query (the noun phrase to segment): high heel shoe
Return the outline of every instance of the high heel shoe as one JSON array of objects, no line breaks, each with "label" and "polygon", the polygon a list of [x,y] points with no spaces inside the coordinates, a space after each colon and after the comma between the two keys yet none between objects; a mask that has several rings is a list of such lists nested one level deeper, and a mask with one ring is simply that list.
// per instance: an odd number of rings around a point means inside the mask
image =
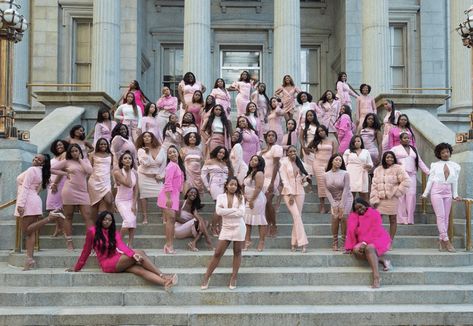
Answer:
[{"label": "high heel shoe", "polygon": [[210,277],[208,278],[206,283],[202,283],[201,286],[201,290],[207,290],[209,286],[210,281]]},{"label": "high heel shoe", "polygon": [[[52,216],[52,217],[57,218],[62,218],[64,221],[66,218],[66,216],[59,210],[53,210],[55,211],[51,211],[49,216],[48,217],[48,218]],[[50,219],[49,221],[51,222],[52,220]]]},{"label": "high heel shoe", "polygon": [[73,251],[74,249],[73,243],[73,239],[72,236],[67,236],[65,237],[66,241],[67,250],[69,251]]},{"label": "high heel shoe", "polygon": [[297,248],[297,247],[293,245],[292,247],[291,245],[291,252],[296,252]]},{"label": "high heel shoe", "polygon": [[193,241],[187,243],[187,247],[188,247],[190,251],[194,252],[198,252],[200,250],[191,242]]},{"label": "high heel shoe", "polygon": [[244,246],[243,251],[248,251],[252,244],[252,242],[250,241],[245,241],[245,245]]},{"label": "high heel shoe", "polygon": [[439,251],[442,252],[446,251],[446,249],[445,244],[443,240],[439,240]]},{"label": "high heel shoe", "polygon": [[34,267],[36,263],[34,259],[32,258],[26,258],[24,265],[23,271],[26,271],[31,269],[34,268]]},{"label": "high heel shoe", "polygon": [[258,252],[262,252],[264,249],[264,241],[259,241],[258,245],[257,246],[257,250]]},{"label": "high heel shoe", "polygon": [[338,251],[338,235],[333,235],[332,244],[332,251]]},{"label": "high heel shoe", "polygon": [[166,254],[175,254],[176,252],[176,250],[174,248],[170,247],[169,248],[166,244],[163,249],[165,255]]},{"label": "high heel shoe", "polygon": [[456,250],[452,244],[449,240],[448,240],[444,242],[445,244],[446,250],[451,253],[457,252],[456,251]]},{"label": "high heel shoe", "polygon": [[306,246],[302,246],[301,253],[303,254],[307,253],[307,247]]},{"label": "high heel shoe", "polygon": [[[233,290],[237,288],[237,280],[232,278],[230,280],[229,286],[228,286],[230,290]],[[231,282],[234,281],[233,283]]]}]

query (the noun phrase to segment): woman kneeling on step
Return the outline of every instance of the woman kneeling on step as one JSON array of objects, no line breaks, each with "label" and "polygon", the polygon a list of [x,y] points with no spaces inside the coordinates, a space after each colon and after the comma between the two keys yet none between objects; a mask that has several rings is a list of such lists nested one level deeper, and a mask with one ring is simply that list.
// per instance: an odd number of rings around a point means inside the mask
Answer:
[{"label": "woman kneeling on step", "polygon": [[356,258],[367,260],[372,270],[373,276],[372,288],[379,288],[381,283],[378,267],[380,263],[383,265],[383,271],[387,271],[391,269],[391,261],[381,256],[390,249],[391,239],[387,231],[383,228],[381,215],[377,210],[373,208],[362,198],[356,198],[353,204],[352,213],[349,215],[347,225],[347,233],[345,245],[345,249],[349,252],[354,254]]},{"label": "woman kneeling on step", "polygon": [[155,266],[147,255],[141,250],[133,250],[126,246],[122,240],[120,234],[116,229],[115,219],[112,213],[107,211],[103,211],[98,215],[96,224],[87,230],[85,242],[81,255],[73,268],[67,269],[70,272],[77,272],[81,270],[85,264],[92,250],[95,251],[99,265],[104,273],[114,273],[127,272],[135,274],[154,284],[163,285],[166,291],[178,283],[178,279],[176,274],[170,275],[165,275]]}]

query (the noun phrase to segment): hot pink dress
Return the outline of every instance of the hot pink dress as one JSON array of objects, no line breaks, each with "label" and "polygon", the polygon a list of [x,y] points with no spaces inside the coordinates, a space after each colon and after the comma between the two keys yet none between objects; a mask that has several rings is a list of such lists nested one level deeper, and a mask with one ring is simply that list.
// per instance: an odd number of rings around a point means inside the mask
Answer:
[{"label": "hot pink dress", "polygon": [[[64,175],[61,179],[61,180],[57,185],[57,191],[54,193],[52,192],[51,187],[52,183],[56,180],[57,176],[58,175],[52,174],[51,175],[50,183],[48,186],[48,190],[46,202],[46,209],[49,210],[59,210],[63,208],[62,198],[61,193],[67,178]],[[52,158],[54,159],[51,159],[51,168],[54,169],[59,161],[61,161],[56,158]]]},{"label": "hot pink dress", "polygon": [[356,245],[362,242],[374,245],[378,256],[382,255],[389,250],[391,243],[391,239],[387,231],[383,228],[381,214],[375,209],[369,207],[366,211],[364,215],[359,215],[355,212],[350,213],[347,223],[347,232],[345,244],[345,250],[353,250]]},{"label": "hot pink dress", "polygon": [[260,149],[260,143],[258,135],[252,130],[247,128],[247,129],[242,130],[238,128],[238,130],[242,132],[242,140],[241,145],[243,149],[243,160],[244,160],[246,164],[248,164],[252,156],[256,154]]},{"label": "hot pink dress", "polygon": [[[80,271],[85,265],[90,254],[93,248],[96,253],[97,258],[98,262],[101,267],[103,272],[108,273],[116,273],[116,266],[122,254],[132,258],[135,252],[126,246],[122,240],[119,232],[117,230],[115,234],[116,245],[116,249],[109,257],[106,249],[104,253],[101,253],[98,246],[94,246],[94,239],[96,231],[95,225],[87,229],[85,243],[81,254],[74,268],[74,271]],[[106,240],[106,244],[107,246],[109,241],[108,234],[108,229],[102,229],[103,234]]]},{"label": "hot pink dress", "polygon": [[20,216],[17,209],[20,207],[24,208],[24,212],[23,216],[31,216],[42,215],[42,203],[41,199],[38,194],[38,190],[41,188],[42,178],[42,168],[38,166],[32,166],[18,176],[16,180],[17,184],[17,201],[15,211],[15,216]]},{"label": "hot pink dress", "polygon": [[105,138],[110,144],[111,138],[111,132],[116,125],[116,121],[111,121],[111,128],[109,129],[107,125],[104,123],[98,123],[95,125],[94,134],[94,138],[93,145],[95,146],[97,141],[101,138]]},{"label": "hot pink dress", "polygon": [[247,105],[250,101],[251,90],[252,86],[250,82],[239,81],[232,83],[232,87],[233,87],[238,91],[238,95],[236,97],[237,112],[238,116],[246,115],[245,114]]},{"label": "hot pink dress", "polygon": [[144,114],[144,110],[145,106],[143,102],[143,97],[144,99],[143,93],[139,90],[135,90],[131,92],[134,94],[136,105],[141,109],[141,113]]},{"label": "hot pink dress", "polygon": [[[390,129],[395,127],[395,125],[394,125],[389,122],[389,118],[391,113],[390,111],[387,111],[385,116],[383,120],[383,132],[382,145],[382,149],[383,153],[390,150],[389,143],[389,135]],[[401,114],[400,112],[396,110],[394,114],[394,124],[397,124],[398,119]]]},{"label": "hot pink dress", "polygon": [[66,178],[64,186],[62,190],[62,199],[64,205],[90,205],[90,197],[89,197],[87,181],[88,176],[92,174],[93,170],[89,160],[82,159],[82,165],[79,161],[66,159],[57,163],[56,167],[51,170],[59,170],[66,171],[66,168],[70,173],[70,178]]},{"label": "hot pink dress", "polygon": [[402,133],[406,133],[410,135],[410,139],[409,144],[415,147],[416,147],[416,144],[414,136],[412,134],[409,129],[401,129],[398,127],[394,127],[389,130],[388,139],[388,147],[390,151],[393,147],[400,145],[400,134]]},{"label": "hot pink dress", "polygon": [[353,138],[353,133],[354,125],[350,118],[347,114],[342,114],[342,115],[337,121],[335,125],[335,127],[337,130],[338,139],[339,145],[338,151],[343,155],[343,154],[347,148],[348,149],[352,136]]},{"label": "hot pink dress", "polygon": [[[136,214],[132,211],[134,202],[134,189],[137,180],[135,170],[130,170],[132,184],[130,188],[119,183],[117,193],[115,199],[115,205],[123,220],[122,224],[122,228],[136,228]],[[122,175],[126,177],[126,172],[123,168],[121,171]]]},{"label": "hot pink dress", "polygon": [[110,154],[108,157],[104,157],[94,156],[93,160],[94,162],[93,171],[88,181],[88,190],[90,198],[91,205],[97,204],[107,193],[111,193],[111,168],[112,158]]},{"label": "hot pink dress", "polygon": [[166,205],[167,198],[166,193],[171,192],[170,197],[172,204],[171,209],[175,211],[179,211],[179,195],[183,188],[184,180],[184,175],[179,166],[179,165],[172,161],[170,161],[166,167],[165,174],[165,178],[164,185],[160,192],[157,201],[157,206],[164,209],[168,209]]}]

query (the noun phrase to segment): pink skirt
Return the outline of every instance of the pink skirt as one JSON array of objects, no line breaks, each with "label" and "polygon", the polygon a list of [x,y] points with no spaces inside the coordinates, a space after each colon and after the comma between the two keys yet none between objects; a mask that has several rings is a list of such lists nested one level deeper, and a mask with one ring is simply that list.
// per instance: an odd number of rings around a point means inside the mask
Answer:
[{"label": "pink skirt", "polygon": [[381,214],[390,215],[396,215],[397,213],[397,208],[399,200],[398,197],[393,197],[389,199],[381,199],[377,209]]}]

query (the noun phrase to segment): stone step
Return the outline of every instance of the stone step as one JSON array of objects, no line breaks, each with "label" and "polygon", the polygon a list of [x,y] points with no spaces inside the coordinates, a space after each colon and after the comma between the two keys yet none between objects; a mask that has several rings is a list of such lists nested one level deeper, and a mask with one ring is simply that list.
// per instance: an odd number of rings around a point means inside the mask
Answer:
[{"label": "stone step", "polygon": [[8,306],[0,307],[0,324],[12,326],[21,325],[90,325],[94,324],[107,325],[156,325],[157,321],[162,325],[189,325],[198,326],[221,325],[231,326],[252,325],[264,326],[285,325],[298,325],[305,326],[312,325],[335,326],[358,325],[465,325],[470,324],[473,319],[473,305],[467,304],[421,304],[417,305],[407,304],[385,305],[364,303],[355,305],[307,305],[208,305],[184,306],[180,304],[173,306],[82,306],[28,307]]},{"label": "stone step", "polygon": [[198,285],[189,287],[183,286],[176,286],[171,293],[165,292],[161,286],[122,286],[98,287],[94,286],[74,287],[13,287],[7,286],[0,288],[0,306],[22,306],[26,307],[37,306],[114,306],[199,305],[282,305],[286,304],[297,305],[356,305],[362,302],[366,304],[433,304],[473,304],[473,285],[386,285],[378,289],[372,289],[369,285],[313,286],[282,286],[278,285],[268,286],[240,286],[233,291],[224,286],[211,284],[208,290],[202,291]]},{"label": "stone step", "polygon": [[[292,252],[288,249],[269,249],[262,252],[258,252],[254,250],[244,251],[241,266],[242,268],[253,267],[351,267],[366,266],[366,262],[358,260],[341,252],[334,252],[328,249],[309,250],[305,255],[300,252]],[[473,265],[473,256],[471,252],[459,251],[455,253],[441,252],[435,249],[395,249],[386,254],[395,267],[459,267]],[[146,253],[156,265],[165,268],[203,268],[207,266],[214,251],[202,250],[197,253],[179,249],[175,255],[165,255],[162,250],[152,249],[145,249]],[[37,266],[40,270],[44,268],[69,268],[75,264],[80,254],[80,250],[69,252],[63,249],[49,249],[35,253],[35,259]],[[23,267],[25,255],[18,253],[11,253],[8,260],[9,265]],[[232,267],[232,251],[230,247],[221,259],[220,267]],[[89,257],[86,268],[98,268],[96,257]]]}]

